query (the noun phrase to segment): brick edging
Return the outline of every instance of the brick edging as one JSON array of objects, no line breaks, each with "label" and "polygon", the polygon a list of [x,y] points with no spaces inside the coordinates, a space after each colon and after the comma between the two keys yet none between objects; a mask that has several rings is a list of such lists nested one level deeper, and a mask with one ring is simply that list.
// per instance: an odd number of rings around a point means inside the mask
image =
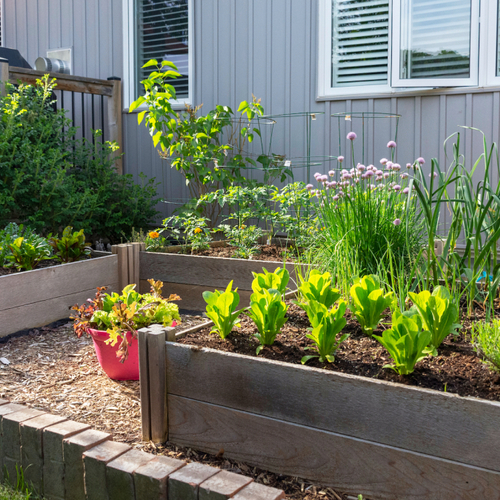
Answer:
[{"label": "brick edging", "polygon": [[47,500],[217,500],[232,498],[236,500],[280,500],[286,498],[283,491],[256,483],[250,478],[199,463],[190,463],[164,456],[157,456],[133,449],[126,444],[113,441],[110,434],[93,430],[89,426],[58,416],[0,399],[0,481],[4,479],[5,468],[12,480],[16,480],[16,466],[22,466],[26,482],[32,485],[35,491]]}]

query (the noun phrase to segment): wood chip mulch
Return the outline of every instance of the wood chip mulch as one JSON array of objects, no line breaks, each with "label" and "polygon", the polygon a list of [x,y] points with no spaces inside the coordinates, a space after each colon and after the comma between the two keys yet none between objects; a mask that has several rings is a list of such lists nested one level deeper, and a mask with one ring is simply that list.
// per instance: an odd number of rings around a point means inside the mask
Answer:
[{"label": "wood chip mulch", "polygon": [[[101,369],[95,356],[92,339],[84,337],[78,339],[73,332],[70,323],[54,328],[48,327],[32,330],[27,334],[0,342],[0,397],[90,425],[95,429],[113,434],[113,439],[153,454],[164,455],[183,460],[203,463],[251,477],[257,482],[284,490],[289,499],[320,500],[344,500],[350,498],[330,488],[324,488],[299,478],[282,476],[241,463],[189,449],[181,448],[168,443],[159,446],[141,441],[140,399],[139,382],[129,381],[120,382],[109,379]],[[184,327],[197,325],[203,318],[182,316]]]}]

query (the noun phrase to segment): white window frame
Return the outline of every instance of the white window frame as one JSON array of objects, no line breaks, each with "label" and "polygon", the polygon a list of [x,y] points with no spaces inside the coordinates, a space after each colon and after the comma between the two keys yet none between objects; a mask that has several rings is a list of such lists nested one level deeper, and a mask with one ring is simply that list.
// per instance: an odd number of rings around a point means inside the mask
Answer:
[{"label": "white window frame", "polygon": [[401,31],[401,12],[400,8],[401,4],[401,0],[392,0],[393,8],[393,21],[392,25],[393,35],[392,58],[392,77],[391,82],[393,88],[402,87],[451,87],[478,86],[478,71],[474,68],[478,68],[479,56],[479,0],[472,0],[470,32],[470,78],[400,78]]},{"label": "white window frame", "polygon": [[[126,112],[130,106],[139,96],[136,89],[135,46],[135,8],[136,0],[123,0],[123,45],[124,49],[123,56],[123,72],[124,76],[123,81],[123,104]],[[193,101],[194,81],[194,11],[193,13],[194,0],[188,0],[188,97],[171,101],[174,109],[184,109],[186,104],[192,105]],[[134,112],[139,112],[147,108],[144,104],[134,110]]]},{"label": "white window frame", "polygon": [[[352,97],[363,98],[386,96],[415,93],[424,93],[437,90],[441,93],[457,88],[477,89],[500,86],[500,76],[496,76],[497,38],[498,11],[500,0],[481,0],[481,6],[479,11],[479,0],[472,0],[473,12],[476,17],[476,22],[471,24],[471,77],[469,82],[464,79],[399,79],[399,57],[395,57],[395,45],[399,43],[399,24],[398,20],[400,15],[398,0],[390,0],[389,17],[390,22],[389,39],[388,84],[383,86],[379,85],[368,86],[336,87],[331,87],[332,29],[332,0],[319,0],[318,40],[318,91],[317,100],[339,99]],[[402,82],[401,86],[393,84],[399,80]],[[473,68],[477,68],[474,75]]]}]

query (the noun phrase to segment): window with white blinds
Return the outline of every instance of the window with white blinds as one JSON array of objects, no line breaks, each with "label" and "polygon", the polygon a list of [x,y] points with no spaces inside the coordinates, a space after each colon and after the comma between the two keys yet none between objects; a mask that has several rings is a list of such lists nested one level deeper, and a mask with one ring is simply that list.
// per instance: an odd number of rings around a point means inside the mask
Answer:
[{"label": "window with white blinds", "polygon": [[[319,57],[319,96],[343,96],[390,92],[396,88],[419,88],[499,85],[500,81],[500,0],[318,0],[320,8],[319,25],[320,34]],[[481,8],[481,25],[479,14]]]},{"label": "window with white blinds", "polygon": [[136,73],[135,78],[135,83],[138,93],[142,92],[141,81],[147,78],[154,67],[142,68],[144,64],[154,58],[159,62],[166,60],[173,62],[182,76],[170,81],[176,90],[176,96],[178,100],[189,98],[189,56],[189,0],[135,0],[135,16],[136,21],[135,44]]},{"label": "window with white blinds", "polygon": [[332,87],[344,87],[386,84],[388,80],[389,46],[389,0],[333,0],[332,9],[332,62],[331,66],[332,82]]}]

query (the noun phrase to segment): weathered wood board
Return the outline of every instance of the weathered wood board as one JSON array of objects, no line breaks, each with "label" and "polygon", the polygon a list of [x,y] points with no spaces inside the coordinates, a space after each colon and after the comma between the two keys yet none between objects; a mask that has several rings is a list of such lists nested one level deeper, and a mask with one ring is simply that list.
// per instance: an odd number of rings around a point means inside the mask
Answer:
[{"label": "weathered wood board", "polygon": [[[240,305],[243,307],[249,305],[249,299],[253,277],[252,272],[261,272],[264,267],[271,273],[284,265],[280,262],[275,262],[227,258],[144,252],[140,252],[140,276],[141,280],[140,289],[143,293],[150,290],[146,280],[151,278],[165,282],[163,294],[177,293],[182,299],[178,308],[195,311],[204,310],[206,305],[201,294],[206,290],[225,289],[231,280],[233,280],[233,288],[238,288],[241,298]],[[291,263],[285,263],[290,275],[289,288],[295,289],[297,281],[295,265]],[[304,270],[308,266],[302,265]]]},{"label": "weathered wood board", "polygon": [[0,277],[0,337],[25,329],[39,327],[55,321],[69,317],[69,308],[77,303],[83,303],[88,298],[94,296],[96,287],[105,286],[115,292],[118,288],[117,255],[110,255],[89,260],[18,273]]},{"label": "weathered wood board", "polygon": [[[173,395],[168,395],[169,419],[169,440],[176,444],[215,454],[223,450],[224,456],[282,474],[302,477],[356,495],[360,493],[371,498],[391,500],[457,500],[470,500],[500,498],[500,473],[368,441],[254,414]],[[407,432],[413,432],[412,421],[407,421]],[[216,385],[205,381],[205,390]]]},{"label": "weathered wood board", "polygon": [[168,342],[166,347],[168,393],[328,431],[333,432],[489,469],[500,471],[500,403],[472,398],[464,398],[450,394],[314,368],[208,349],[195,349],[187,345]]}]

